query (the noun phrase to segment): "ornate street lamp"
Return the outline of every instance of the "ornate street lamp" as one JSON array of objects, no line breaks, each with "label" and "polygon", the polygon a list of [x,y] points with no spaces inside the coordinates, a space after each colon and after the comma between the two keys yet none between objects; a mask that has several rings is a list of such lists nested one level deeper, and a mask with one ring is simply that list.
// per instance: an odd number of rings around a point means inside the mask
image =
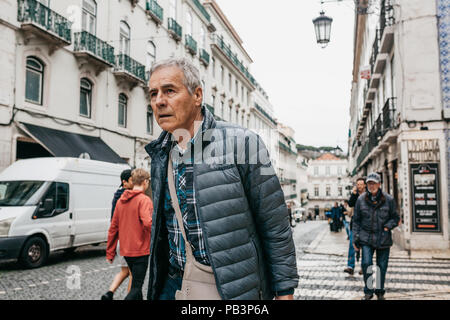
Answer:
[{"label": "ornate street lamp", "polygon": [[317,41],[317,43],[321,45],[323,49],[327,46],[330,41],[331,27],[331,26],[333,19],[327,16],[325,16],[325,12],[321,10],[320,15],[320,16],[313,20],[313,24],[314,24]]}]

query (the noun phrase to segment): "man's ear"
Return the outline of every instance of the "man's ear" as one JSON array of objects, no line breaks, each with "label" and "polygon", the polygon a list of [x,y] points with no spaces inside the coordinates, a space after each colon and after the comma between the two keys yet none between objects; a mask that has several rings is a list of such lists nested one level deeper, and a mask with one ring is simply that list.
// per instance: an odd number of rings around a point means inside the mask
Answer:
[{"label": "man's ear", "polygon": [[201,106],[203,99],[203,89],[201,87],[197,87],[194,92],[194,95],[193,95],[197,106]]}]

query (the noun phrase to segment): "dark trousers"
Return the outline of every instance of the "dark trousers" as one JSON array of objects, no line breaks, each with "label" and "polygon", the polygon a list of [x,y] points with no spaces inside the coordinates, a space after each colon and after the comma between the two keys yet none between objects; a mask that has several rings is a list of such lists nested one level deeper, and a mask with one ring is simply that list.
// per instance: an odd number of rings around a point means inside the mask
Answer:
[{"label": "dark trousers", "polygon": [[143,300],[142,289],[148,266],[149,260],[149,255],[144,256],[136,257],[124,257],[127,263],[132,275],[132,282],[130,291],[124,300]]},{"label": "dark trousers", "polygon": [[181,290],[182,284],[182,276],[181,272],[171,267],[169,267],[169,271],[163,288],[160,294],[159,299],[160,300],[175,300],[175,294],[177,290]]},{"label": "dark trousers", "polygon": [[[364,294],[373,294],[374,292],[377,294],[385,294],[384,286],[386,274],[388,266],[388,262],[389,258],[390,248],[382,249],[375,249],[370,246],[363,245],[361,249],[362,251],[362,267],[364,278],[365,287],[364,288]],[[373,255],[376,250],[376,268],[373,267]],[[376,281],[372,280],[376,279]]]}]

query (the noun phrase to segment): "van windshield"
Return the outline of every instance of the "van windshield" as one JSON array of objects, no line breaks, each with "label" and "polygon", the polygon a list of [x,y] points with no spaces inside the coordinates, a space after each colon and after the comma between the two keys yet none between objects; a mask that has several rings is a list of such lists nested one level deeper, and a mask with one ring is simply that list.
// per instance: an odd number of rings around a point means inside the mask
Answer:
[{"label": "van windshield", "polygon": [[0,206],[31,206],[36,205],[40,198],[37,196],[38,190],[42,189],[46,183],[43,181],[0,181]]}]

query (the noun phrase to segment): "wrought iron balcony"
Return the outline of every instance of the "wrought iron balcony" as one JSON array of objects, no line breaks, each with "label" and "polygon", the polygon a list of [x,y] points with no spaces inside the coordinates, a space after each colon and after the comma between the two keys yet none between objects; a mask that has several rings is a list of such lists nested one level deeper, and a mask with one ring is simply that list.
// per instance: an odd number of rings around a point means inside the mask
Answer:
[{"label": "wrought iron balcony", "polygon": [[90,62],[99,66],[100,67],[110,67],[115,65],[114,49],[112,46],[86,31],[74,33],[74,55],[78,58],[83,58]]},{"label": "wrought iron balcony", "polygon": [[156,0],[147,0],[146,5],[146,9],[149,15],[159,24],[161,24],[163,21],[163,8],[158,4]]},{"label": "wrought iron balcony", "polygon": [[192,55],[196,55],[197,53],[197,42],[193,39],[191,35],[186,34],[185,37],[185,45],[188,50]]},{"label": "wrought iron balcony", "polygon": [[275,121],[261,106],[259,106],[256,102],[255,104],[255,108],[260,112],[271,122],[275,125],[277,125],[276,119]]},{"label": "wrought iron balcony", "polygon": [[397,127],[397,124],[395,120],[396,102],[396,98],[389,98],[386,102],[384,107],[383,108],[382,112],[383,116],[383,134],[384,134],[388,131]]},{"label": "wrought iron balcony", "polygon": [[25,31],[30,32],[47,40],[53,45],[60,47],[69,45],[71,42],[71,22],[67,20],[67,19],[36,0],[18,0],[18,13],[17,18],[20,23],[21,21],[21,28]]},{"label": "wrought iron balcony", "polygon": [[235,66],[244,76],[252,85],[256,87],[258,85],[256,81],[253,76],[249,73],[248,69],[241,63],[237,57],[238,56],[231,51],[231,47],[230,45],[226,45],[222,37],[216,37],[215,43],[214,43],[230,60]]},{"label": "wrought iron balcony", "polygon": [[168,21],[168,28],[170,33],[175,40],[180,41],[182,37],[182,27],[177,23],[175,19],[171,18],[169,18]]},{"label": "wrought iron balcony", "polygon": [[208,66],[210,61],[210,56],[208,52],[204,49],[202,49],[204,48],[200,49],[200,57],[199,57],[201,62],[206,66]]},{"label": "wrought iron balcony", "polygon": [[195,5],[200,11],[207,20],[209,23],[211,20],[211,18],[209,14],[202,4],[201,4],[199,0],[193,0],[193,1]]},{"label": "wrought iron balcony", "polygon": [[140,82],[146,84],[146,77],[145,66],[141,64],[125,54],[120,54],[116,56],[116,66],[114,72],[115,75],[125,81],[129,82],[133,85],[137,85]]},{"label": "wrought iron balcony", "polygon": [[382,0],[381,4],[380,19],[380,53],[389,53],[392,47],[394,40],[394,29],[393,27],[395,23],[395,13],[394,8],[392,4],[392,0]]}]

